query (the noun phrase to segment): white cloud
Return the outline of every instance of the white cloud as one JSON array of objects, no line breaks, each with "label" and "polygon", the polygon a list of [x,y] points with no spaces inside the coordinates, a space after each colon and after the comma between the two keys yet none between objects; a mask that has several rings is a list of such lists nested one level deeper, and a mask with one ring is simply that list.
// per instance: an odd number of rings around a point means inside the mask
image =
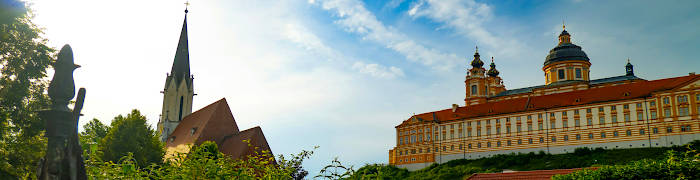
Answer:
[{"label": "white cloud", "polygon": [[[323,9],[334,12],[340,18],[334,22],[343,27],[346,31],[358,34],[363,35],[363,39],[371,41],[380,44],[401,54],[411,61],[420,63],[424,65],[443,70],[448,69],[460,62],[459,58],[454,54],[444,53],[434,49],[428,48],[418,43],[396,30],[386,26],[381,22],[369,11],[364,7],[363,3],[355,0],[323,0],[318,1]],[[316,3],[314,0],[309,3]]]},{"label": "white cloud", "polygon": [[512,38],[505,38],[499,37],[493,34],[482,25],[492,18],[492,8],[484,3],[479,3],[472,0],[422,0],[413,3],[407,13],[413,17],[425,17],[437,22],[441,23],[445,26],[455,29],[458,33],[468,38],[475,40],[479,46],[485,45],[493,50],[496,55],[504,55],[508,57],[514,57],[521,53],[522,45]]},{"label": "white cloud", "polygon": [[356,70],[361,73],[368,74],[375,77],[383,78],[388,79],[392,79],[398,77],[403,77],[404,75],[403,71],[399,68],[392,66],[387,68],[387,67],[377,64],[372,63],[368,64],[361,62],[358,61],[353,64],[352,69]]}]

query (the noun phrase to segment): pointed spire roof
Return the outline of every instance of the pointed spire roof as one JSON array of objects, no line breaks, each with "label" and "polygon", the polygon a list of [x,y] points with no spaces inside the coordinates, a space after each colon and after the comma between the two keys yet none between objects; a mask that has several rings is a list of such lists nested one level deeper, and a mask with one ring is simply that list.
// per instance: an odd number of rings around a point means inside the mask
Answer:
[{"label": "pointed spire roof", "polygon": [[184,78],[189,78],[190,76],[189,52],[188,47],[187,21],[187,10],[185,10],[185,16],[177,48],[173,63],[170,75],[175,77],[175,81],[178,85]]}]

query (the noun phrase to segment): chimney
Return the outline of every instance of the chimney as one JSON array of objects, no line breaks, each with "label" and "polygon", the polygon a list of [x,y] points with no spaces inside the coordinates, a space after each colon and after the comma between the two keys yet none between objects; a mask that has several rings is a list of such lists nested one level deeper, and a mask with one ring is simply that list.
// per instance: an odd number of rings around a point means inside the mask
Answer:
[{"label": "chimney", "polygon": [[456,112],[456,111],[459,106],[456,104],[452,104],[452,111],[453,113]]}]

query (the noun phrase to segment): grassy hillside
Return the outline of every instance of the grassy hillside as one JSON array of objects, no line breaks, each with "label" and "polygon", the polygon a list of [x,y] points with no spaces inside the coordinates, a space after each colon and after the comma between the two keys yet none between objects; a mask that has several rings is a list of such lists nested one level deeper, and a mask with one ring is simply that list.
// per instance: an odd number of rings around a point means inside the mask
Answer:
[{"label": "grassy hillside", "polygon": [[[687,151],[686,146],[641,148],[607,150],[600,148],[594,149],[582,148],[576,149],[573,153],[552,155],[541,152],[537,153],[498,155],[493,157],[470,160],[462,159],[450,161],[442,164],[435,164],[420,170],[412,172],[389,165],[382,165],[378,164],[366,165],[358,169],[349,179],[461,179],[474,173],[485,172],[500,172],[504,169],[509,169],[519,171],[534,170],[557,169],[575,168],[608,165],[621,165],[645,159],[654,160],[660,160],[666,158],[666,152],[670,150],[681,151]],[[700,141],[694,141],[691,146],[692,150],[700,146]]]}]

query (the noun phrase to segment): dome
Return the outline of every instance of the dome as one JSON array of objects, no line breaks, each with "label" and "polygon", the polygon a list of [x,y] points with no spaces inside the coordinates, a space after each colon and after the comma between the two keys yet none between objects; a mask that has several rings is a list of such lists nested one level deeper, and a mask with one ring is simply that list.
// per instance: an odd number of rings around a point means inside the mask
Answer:
[{"label": "dome", "polygon": [[564,30],[560,35],[560,43],[554,48],[548,54],[544,63],[545,66],[552,63],[563,61],[571,60],[575,60],[590,61],[585,52],[581,50],[581,47],[571,43],[569,39],[569,33]]},{"label": "dome", "polygon": [[488,75],[492,77],[496,77],[500,74],[498,70],[496,70],[496,66],[493,60],[493,56],[492,59],[492,61],[490,65],[490,69],[487,71],[487,75]]}]

